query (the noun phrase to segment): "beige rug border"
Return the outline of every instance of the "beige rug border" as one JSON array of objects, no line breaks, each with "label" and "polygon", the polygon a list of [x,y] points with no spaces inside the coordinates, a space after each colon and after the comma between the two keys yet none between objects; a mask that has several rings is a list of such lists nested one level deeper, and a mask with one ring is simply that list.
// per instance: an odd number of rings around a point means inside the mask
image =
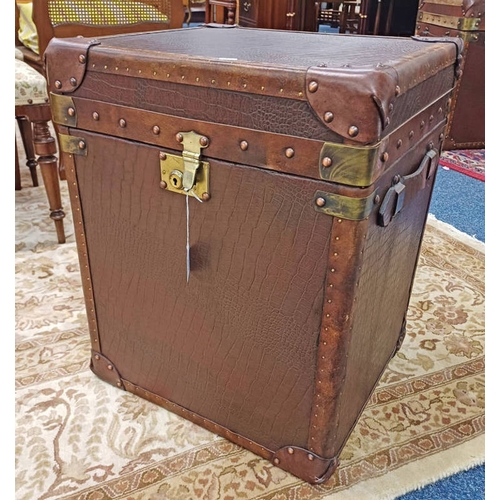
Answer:
[{"label": "beige rug border", "polygon": [[427,221],[427,225],[437,229],[446,234],[452,237],[462,243],[467,245],[480,252],[485,253],[485,243],[459,230],[453,226],[436,218],[433,214],[428,214]]},{"label": "beige rug border", "polygon": [[[407,464],[389,473],[357,484],[345,490],[336,492],[322,498],[322,500],[392,500],[407,493],[427,486],[456,473],[464,471],[485,462],[485,435],[483,434],[452,448]],[[437,475],[435,471],[440,471]]]}]

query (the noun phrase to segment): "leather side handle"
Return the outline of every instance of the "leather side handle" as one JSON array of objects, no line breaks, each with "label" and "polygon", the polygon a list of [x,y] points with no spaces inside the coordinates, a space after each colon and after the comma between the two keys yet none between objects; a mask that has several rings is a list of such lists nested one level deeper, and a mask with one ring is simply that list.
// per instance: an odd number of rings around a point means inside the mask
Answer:
[{"label": "leather side handle", "polygon": [[378,215],[378,224],[383,227],[387,226],[397,214],[403,210],[405,206],[408,206],[419,191],[426,187],[427,181],[432,175],[435,169],[435,158],[439,155],[436,149],[430,149],[423,158],[417,170],[411,174],[402,177],[396,176],[391,187],[389,188],[380,207]]}]

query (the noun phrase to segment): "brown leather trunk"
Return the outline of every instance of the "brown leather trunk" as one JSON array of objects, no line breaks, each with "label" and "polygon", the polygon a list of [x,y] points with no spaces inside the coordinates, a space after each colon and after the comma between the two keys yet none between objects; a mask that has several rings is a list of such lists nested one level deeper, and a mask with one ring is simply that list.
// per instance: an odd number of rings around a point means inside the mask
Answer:
[{"label": "brown leather trunk", "polygon": [[91,369],[105,381],[145,398],[247,448],[310,483],[324,482],[335,470],[341,450],[385,368],[403,340],[405,317],[447,118],[461,41],[312,34],[209,26],[182,30],[99,38],[58,39],[51,42],[46,57],[51,103],[70,191],[92,346]]},{"label": "brown leather trunk", "polygon": [[444,144],[444,149],[448,150],[457,149],[479,149],[485,147],[485,0],[422,0],[419,7],[416,26],[416,34],[424,36],[451,37],[457,37],[462,39],[464,43],[461,64],[461,72],[452,99],[451,111]]}]

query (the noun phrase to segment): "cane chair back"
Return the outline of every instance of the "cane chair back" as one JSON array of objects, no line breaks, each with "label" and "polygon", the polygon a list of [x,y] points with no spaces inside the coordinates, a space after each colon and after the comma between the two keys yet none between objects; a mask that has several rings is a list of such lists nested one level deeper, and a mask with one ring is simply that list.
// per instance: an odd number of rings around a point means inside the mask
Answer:
[{"label": "cane chair back", "polygon": [[[31,2],[27,0],[15,0],[20,10],[20,17],[16,20],[20,29],[16,31],[18,38],[16,44],[24,54],[24,60],[39,71],[43,71],[43,54],[48,44],[53,37],[61,38],[79,36],[93,37],[138,32],[178,28],[182,27],[185,14],[183,0],[38,0]],[[31,29],[29,25],[31,13]]]}]

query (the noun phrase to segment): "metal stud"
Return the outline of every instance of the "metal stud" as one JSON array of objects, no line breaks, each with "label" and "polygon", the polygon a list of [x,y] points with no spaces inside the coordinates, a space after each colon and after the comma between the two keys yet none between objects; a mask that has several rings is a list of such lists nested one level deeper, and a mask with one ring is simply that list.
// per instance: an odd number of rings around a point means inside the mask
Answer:
[{"label": "metal stud", "polygon": [[348,133],[350,137],[356,137],[359,133],[359,128],[356,126],[350,126],[348,130]]},{"label": "metal stud", "polygon": [[423,129],[425,125],[425,121],[423,119],[420,123],[420,128]]},{"label": "metal stud", "polygon": [[177,142],[181,143],[183,140],[183,135],[181,133],[177,133],[175,137],[177,141]]},{"label": "metal stud", "polygon": [[152,130],[155,135],[159,135],[160,133],[160,127],[156,125],[154,126],[153,126]]},{"label": "metal stud", "polygon": [[124,120],[123,118],[119,120],[119,125],[121,128],[125,128],[127,124],[125,118]]},{"label": "metal stud", "polygon": [[334,114],[332,112],[328,111],[324,113],[324,121],[328,123],[332,122],[334,118]]},{"label": "metal stud", "polygon": [[412,139],[414,136],[414,132],[413,130],[409,132],[409,139]]},{"label": "metal stud", "polygon": [[202,193],[201,197],[203,201],[208,201],[210,198],[210,194],[206,192]]},{"label": "metal stud", "polygon": [[164,161],[165,160],[167,159],[167,154],[163,152],[162,151],[159,155],[160,160]]},{"label": "metal stud", "polygon": [[100,356],[97,354],[94,356],[96,360],[100,360]]},{"label": "metal stud", "polygon": [[160,188],[162,189],[166,189],[167,187],[167,183],[165,181],[161,181],[160,184]]},{"label": "metal stud", "polygon": [[119,388],[120,387],[122,386],[122,383],[119,381],[117,381],[116,384]]},{"label": "metal stud", "polygon": [[402,140],[400,139],[398,140],[396,145],[398,149],[402,146]]},{"label": "metal stud", "polygon": [[400,95],[401,91],[401,89],[399,85],[396,85],[395,90],[395,95],[398,96]]},{"label": "metal stud", "polygon": [[209,139],[205,136],[201,136],[199,140],[201,146],[204,147],[208,146],[209,142]]},{"label": "metal stud", "polygon": [[381,156],[381,160],[382,162],[386,162],[389,158],[389,156],[388,152],[384,152]]},{"label": "metal stud", "polygon": [[308,454],[308,459],[309,461],[313,461],[314,460],[314,456],[312,454]]},{"label": "metal stud", "polygon": [[309,92],[313,93],[317,91],[318,89],[318,83],[315,81],[311,81],[308,86],[308,88]]},{"label": "metal stud", "polygon": [[107,367],[109,371],[110,369],[110,371],[113,370],[113,367],[110,363]]},{"label": "metal stud", "polygon": [[273,461],[274,464],[277,465],[281,462],[280,461],[278,458],[274,458]]},{"label": "metal stud", "polygon": [[92,116],[95,121],[98,121],[100,117],[98,112],[94,112],[93,111]]},{"label": "metal stud", "polygon": [[80,141],[79,141],[78,145],[79,149],[83,150],[84,149],[86,148],[86,143],[82,140]]},{"label": "metal stud", "polygon": [[325,168],[329,168],[332,164],[332,159],[329,157],[324,157],[322,160],[322,166]]},{"label": "metal stud", "polygon": [[315,202],[318,207],[322,207],[326,204],[326,200],[324,198],[320,197],[318,198],[317,198]]},{"label": "metal stud", "polygon": [[77,84],[77,82],[76,78],[72,77],[71,76],[70,81],[71,86],[75,87]]},{"label": "metal stud", "polygon": [[295,154],[295,152],[293,148],[287,148],[285,151],[285,156],[288,158],[292,158]]},{"label": "metal stud", "polygon": [[244,151],[246,151],[247,150],[249,145],[248,142],[243,140],[243,141],[240,142],[240,149]]},{"label": "metal stud", "polygon": [[86,58],[85,55],[81,54],[82,55],[79,55],[78,59],[81,64],[83,64],[86,62]]},{"label": "metal stud", "polygon": [[287,450],[287,451],[291,456],[294,452],[294,449],[291,447],[290,446]]},{"label": "metal stud", "polygon": [[76,113],[74,108],[70,107],[67,111],[69,116],[75,116],[75,112]]},{"label": "metal stud", "polygon": [[62,88],[62,84],[61,81],[57,80],[54,82],[54,86],[58,89]]}]

